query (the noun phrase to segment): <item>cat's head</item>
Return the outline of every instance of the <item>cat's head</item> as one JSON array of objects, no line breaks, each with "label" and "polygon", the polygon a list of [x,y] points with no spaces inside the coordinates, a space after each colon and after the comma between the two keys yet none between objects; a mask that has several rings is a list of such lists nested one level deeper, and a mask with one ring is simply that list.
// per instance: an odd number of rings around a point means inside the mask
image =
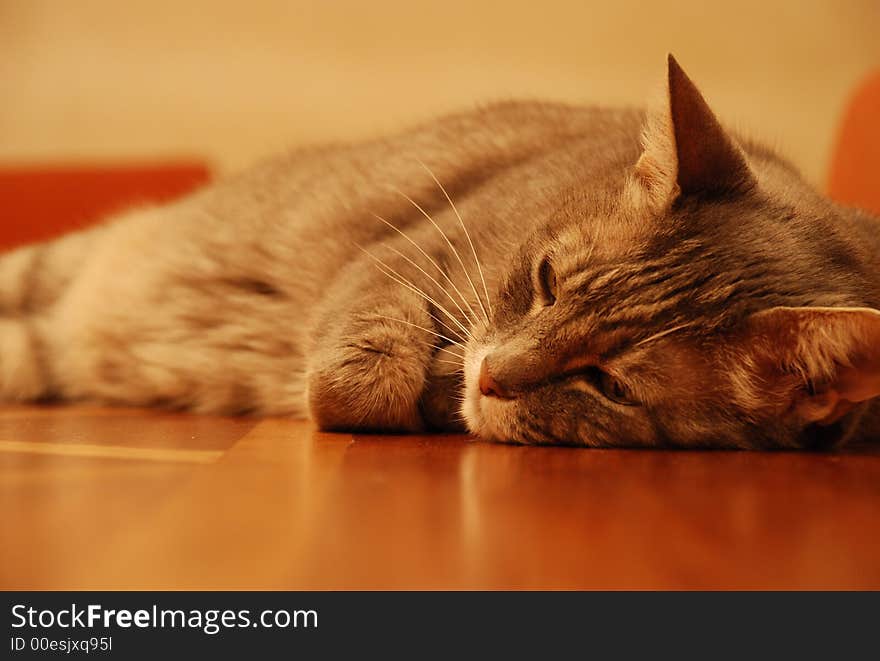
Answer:
[{"label": "cat's head", "polygon": [[860,259],[847,233],[845,213],[811,190],[788,165],[765,150],[739,142],[723,129],[694,85],[670,55],[668,74],[668,103],[647,118],[641,156],[620,178],[620,184],[600,193],[572,191],[523,242],[495,298],[491,324],[477,332],[466,348],[463,414],[472,432],[496,440],[614,446],[815,447],[837,443],[855,427],[867,401],[880,394],[880,312],[870,308]]}]

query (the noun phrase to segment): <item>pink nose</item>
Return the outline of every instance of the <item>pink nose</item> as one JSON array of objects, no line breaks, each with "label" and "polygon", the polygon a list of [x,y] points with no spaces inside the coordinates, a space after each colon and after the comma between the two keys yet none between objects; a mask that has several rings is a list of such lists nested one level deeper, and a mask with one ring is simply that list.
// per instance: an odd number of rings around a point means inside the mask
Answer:
[{"label": "pink nose", "polygon": [[500,383],[493,377],[490,371],[487,359],[484,358],[481,365],[479,380],[479,387],[482,394],[488,397],[495,397],[503,399],[512,399],[513,395]]}]

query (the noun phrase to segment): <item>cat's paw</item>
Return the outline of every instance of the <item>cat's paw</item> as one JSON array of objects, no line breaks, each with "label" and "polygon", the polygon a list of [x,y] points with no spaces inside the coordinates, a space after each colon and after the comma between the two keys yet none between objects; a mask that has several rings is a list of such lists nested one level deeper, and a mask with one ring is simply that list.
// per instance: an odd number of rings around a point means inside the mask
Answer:
[{"label": "cat's paw", "polygon": [[410,432],[422,430],[424,426],[419,409],[419,398],[425,386],[427,363],[430,357],[424,343],[407,342],[401,335],[400,329],[378,324],[356,339],[351,339],[335,349],[325,351],[316,358],[308,375],[308,399],[311,416],[321,428],[331,430],[362,430]]}]

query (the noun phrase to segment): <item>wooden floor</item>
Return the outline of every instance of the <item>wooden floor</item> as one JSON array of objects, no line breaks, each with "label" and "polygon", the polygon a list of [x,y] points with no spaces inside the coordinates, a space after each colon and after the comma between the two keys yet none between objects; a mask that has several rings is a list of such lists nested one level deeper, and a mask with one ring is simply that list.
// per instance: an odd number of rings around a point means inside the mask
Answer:
[{"label": "wooden floor", "polygon": [[226,588],[880,588],[880,452],[874,449],[835,454],[609,451],[499,446],[450,436],[386,437],[318,433],[306,423],[276,420],[223,419],[120,409],[23,407],[0,409],[0,587],[9,589]]}]

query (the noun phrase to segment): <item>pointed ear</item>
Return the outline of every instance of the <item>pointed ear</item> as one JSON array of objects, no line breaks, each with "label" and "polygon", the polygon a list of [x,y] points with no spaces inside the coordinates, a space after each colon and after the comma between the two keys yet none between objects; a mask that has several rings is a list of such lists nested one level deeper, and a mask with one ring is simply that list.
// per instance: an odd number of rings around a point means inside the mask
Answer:
[{"label": "pointed ear", "polygon": [[649,115],[643,135],[643,153],[635,168],[635,176],[655,211],[665,210],[681,195],[718,195],[745,190],[754,185],[754,179],[742,151],[724,130],[694,84],[670,54],[668,58],[667,103]]},{"label": "pointed ear", "polygon": [[793,413],[805,424],[816,423],[827,425],[834,423],[858,404],[880,395],[880,312],[869,308],[777,307],[754,314],[747,320],[740,364],[750,364],[756,374],[756,399],[765,398],[765,403],[775,403],[778,411]]}]

